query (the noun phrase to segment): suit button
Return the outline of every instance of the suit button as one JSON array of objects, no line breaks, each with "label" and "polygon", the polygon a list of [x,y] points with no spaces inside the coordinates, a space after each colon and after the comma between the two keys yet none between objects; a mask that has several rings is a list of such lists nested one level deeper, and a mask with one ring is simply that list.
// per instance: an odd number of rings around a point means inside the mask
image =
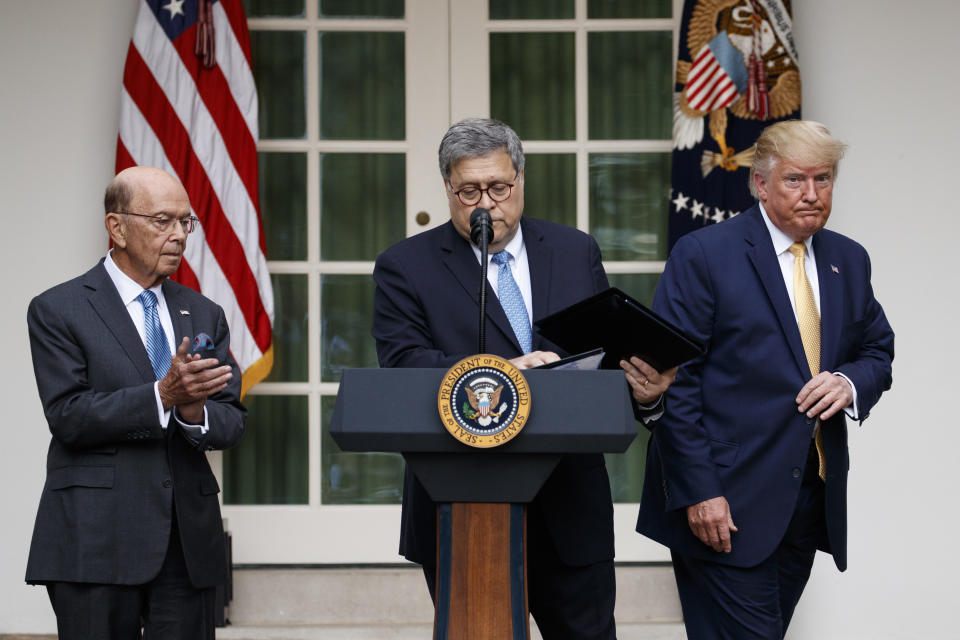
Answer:
[{"label": "suit button", "polygon": [[812,424],[816,421],[815,420],[814,418],[806,417],[805,422],[806,420],[806,424]]},{"label": "suit button", "polygon": [[792,475],[794,479],[797,479],[801,477],[801,473],[802,473],[801,469],[799,467],[795,467],[792,471]]},{"label": "suit button", "polygon": [[171,480],[167,479],[163,481],[162,486],[165,488],[169,488],[173,485],[172,484]]}]

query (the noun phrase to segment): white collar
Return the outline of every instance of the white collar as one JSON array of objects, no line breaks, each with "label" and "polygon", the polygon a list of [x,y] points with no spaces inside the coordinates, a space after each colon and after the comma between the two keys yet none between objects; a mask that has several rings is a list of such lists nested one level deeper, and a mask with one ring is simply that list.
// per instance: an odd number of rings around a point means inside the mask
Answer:
[{"label": "white collar", "polygon": [[[514,236],[502,251],[506,251],[513,259],[515,263],[526,249],[523,241],[522,226],[518,225],[517,231]],[[481,257],[481,253],[479,248],[471,242],[470,245],[479,263]],[[492,259],[493,253],[489,253],[488,259]]]},{"label": "white collar", "polygon": [[[104,265],[120,296],[124,306],[128,306],[132,302],[145,290],[120,269],[112,259],[112,253],[113,249],[111,249],[106,256],[104,261]],[[154,292],[158,299],[162,299],[161,283],[149,289]]]},{"label": "white collar", "polygon": [[[794,244],[795,241],[776,226],[770,219],[762,203],[758,201],[758,203],[762,216],[771,238],[776,255],[779,255],[789,250],[790,246]],[[812,255],[812,236],[804,241],[807,255]]]},{"label": "white collar", "polygon": [[503,251],[505,251],[516,261],[521,252],[524,248],[522,230],[519,224],[518,225],[517,232],[507,245],[504,247]]}]

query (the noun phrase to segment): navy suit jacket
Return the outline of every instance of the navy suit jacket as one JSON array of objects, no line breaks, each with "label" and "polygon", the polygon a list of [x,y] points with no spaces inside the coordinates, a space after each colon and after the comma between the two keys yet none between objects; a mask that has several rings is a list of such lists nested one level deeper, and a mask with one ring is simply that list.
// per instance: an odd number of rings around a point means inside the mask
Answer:
[{"label": "navy suit jacket", "polygon": [[[480,265],[468,242],[448,223],[400,242],[379,256],[373,273],[376,284],[373,331],[381,367],[423,367],[446,368],[477,351]],[[613,508],[608,478],[602,454],[565,455],[529,508],[540,512],[559,557],[569,565],[584,565],[613,558]],[[536,320],[609,287],[595,239],[570,227],[523,217],[521,225],[531,276],[533,316]],[[419,482],[407,471],[404,483],[400,553],[412,561],[431,566],[435,563],[435,506]],[[523,354],[493,289],[487,282],[487,352],[510,359]],[[557,349],[534,334],[533,349]]]},{"label": "navy suit jacket", "polygon": [[132,585],[147,583],[158,574],[168,548],[173,508],[176,512],[185,559],[191,581],[197,588],[212,587],[227,580],[227,560],[218,500],[219,486],[207,462],[205,450],[229,448],[242,436],[246,412],[239,400],[241,375],[229,351],[229,332],[222,308],[198,293],[169,280],[162,285],[177,340],[204,332],[214,339],[214,351],[209,355],[233,366],[233,378],[226,389],[206,400],[209,430],[196,445],[184,437],[172,412],[165,430],[159,422],[154,387],[155,377],[144,344],[102,262],[82,276],[48,290],[31,301],[27,317],[35,374],[44,411],[52,436],[48,452],[46,481],[42,491],[25,577],[31,584],[58,581]]},{"label": "navy suit jacket", "polygon": [[[681,554],[737,566],[753,566],[769,556],[781,540],[796,504],[815,421],[798,412],[795,397],[811,375],[779,264],[758,205],[733,219],[684,236],[674,247],[655,295],[654,310],[707,345],[707,354],[682,366],[666,397],[666,412],[653,429],[637,530]],[[821,301],[821,370],[844,373],[856,386],[860,421],[865,419],[883,391],[890,387],[894,335],[871,288],[869,256],[859,244],[837,233],[823,229],[812,237]],[[822,424],[827,463],[825,493],[827,537],[819,547],[832,553],[840,571],[846,568],[846,490],[848,467],[846,416],[842,411]],[[738,532],[732,534],[732,553],[716,553],[693,535],[688,525],[685,507],[716,496],[726,496]]]}]

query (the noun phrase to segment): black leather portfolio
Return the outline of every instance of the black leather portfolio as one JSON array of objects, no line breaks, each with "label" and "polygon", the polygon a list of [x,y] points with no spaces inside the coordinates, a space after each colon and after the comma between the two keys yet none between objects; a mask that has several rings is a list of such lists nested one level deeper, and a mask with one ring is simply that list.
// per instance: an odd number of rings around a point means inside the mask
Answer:
[{"label": "black leather portfolio", "polygon": [[659,371],[665,370],[701,355],[706,351],[701,344],[619,289],[613,287],[539,320],[534,323],[540,334],[570,354],[576,354],[599,348],[606,352],[599,368],[618,369],[620,360],[636,355]]}]

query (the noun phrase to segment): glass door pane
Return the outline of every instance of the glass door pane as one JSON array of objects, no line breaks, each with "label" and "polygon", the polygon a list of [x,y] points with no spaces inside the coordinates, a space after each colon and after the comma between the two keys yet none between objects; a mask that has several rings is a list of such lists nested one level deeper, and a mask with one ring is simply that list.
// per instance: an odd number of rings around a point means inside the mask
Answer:
[{"label": "glass door pane", "polygon": [[305,31],[251,31],[251,51],[253,62],[253,73],[258,92],[259,135],[261,139],[282,138],[304,138],[306,134],[306,103],[303,79],[305,70]]},{"label": "glass door pane", "polygon": [[259,180],[259,191],[261,195],[261,217],[265,235],[266,253],[273,260],[305,260],[307,256],[307,157],[305,153],[262,153],[258,153]]},{"label": "glass door pane", "polygon": [[524,192],[525,215],[545,219],[570,226],[576,226],[577,219],[576,202],[576,162],[577,158],[575,153],[526,153]]},{"label": "glass door pane", "polygon": [[489,16],[491,20],[528,19],[569,19],[574,17],[575,7],[574,0],[490,0],[489,7]]},{"label": "glass door pane", "polygon": [[490,115],[509,124],[523,140],[570,140],[575,139],[574,33],[490,33],[490,71],[489,75]]},{"label": "glass door pane", "polygon": [[588,33],[588,53],[589,138],[593,139],[614,140],[667,139],[671,138],[672,114],[664,105],[671,105],[672,51],[670,31],[637,31],[611,32],[605,31]]},{"label": "glass door pane", "polygon": [[590,19],[658,18],[670,18],[672,13],[672,0],[587,0],[587,14]]},{"label": "glass door pane", "polygon": [[325,139],[352,140],[404,140],[404,79],[405,61],[404,50],[405,32],[348,32],[324,31],[319,34],[320,112],[320,138]]},{"label": "glass door pane", "polygon": [[363,153],[326,153],[320,155],[320,260],[336,261],[374,260],[379,253],[405,237],[406,163],[405,154]]},{"label": "glass door pane", "polygon": [[671,158],[669,153],[594,153],[589,155],[589,172],[590,232],[597,240],[605,261],[653,261],[666,259],[667,221],[665,206],[669,193]]},{"label": "glass door pane", "polygon": [[308,504],[308,429],[307,398],[303,396],[250,395],[244,400],[248,411],[247,427],[243,438],[224,458],[223,497],[225,504],[245,505],[262,504]]},{"label": "glass door pane", "polygon": [[304,16],[305,6],[305,0],[243,0],[242,2],[245,13],[248,18],[279,17],[300,17]]},{"label": "glass door pane", "polygon": [[319,0],[319,16],[325,18],[404,18],[404,0]]}]

